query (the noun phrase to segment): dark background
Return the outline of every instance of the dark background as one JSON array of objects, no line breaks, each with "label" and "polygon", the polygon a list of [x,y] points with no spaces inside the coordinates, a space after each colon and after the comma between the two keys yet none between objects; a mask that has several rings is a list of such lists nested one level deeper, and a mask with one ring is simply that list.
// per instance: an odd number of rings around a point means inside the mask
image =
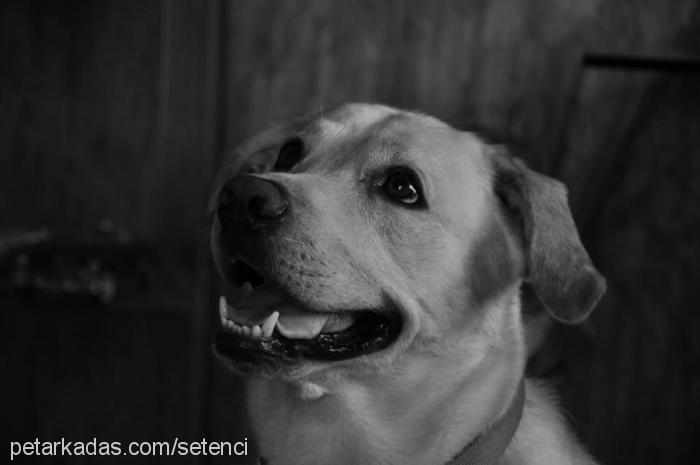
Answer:
[{"label": "dark background", "polygon": [[[205,204],[209,183],[220,158],[246,136],[275,120],[340,101],[376,101],[427,112],[465,128],[481,126],[502,139],[516,141],[531,166],[565,181],[583,240],[608,282],[609,292],[585,326],[555,327],[531,366],[534,373],[553,380],[573,427],[597,458],[608,464],[696,463],[700,455],[700,310],[698,306],[700,202],[700,5],[694,0],[376,1],[170,1],[166,0],[48,1],[0,1],[0,238],[47,228],[57,244],[89,244],[98,225],[108,223],[117,251],[131,247],[147,261],[147,284],[117,296],[111,305],[48,293],[20,296],[7,279],[0,295],[3,420],[10,440],[165,440],[180,439],[239,440],[248,436],[240,396],[241,381],[215,363],[208,348],[217,319],[215,305],[217,283],[208,254]],[[94,458],[44,458],[25,463],[98,463]],[[173,463],[169,459],[135,458],[118,463]],[[225,463],[218,460],[188,458],[181,463]]]}]

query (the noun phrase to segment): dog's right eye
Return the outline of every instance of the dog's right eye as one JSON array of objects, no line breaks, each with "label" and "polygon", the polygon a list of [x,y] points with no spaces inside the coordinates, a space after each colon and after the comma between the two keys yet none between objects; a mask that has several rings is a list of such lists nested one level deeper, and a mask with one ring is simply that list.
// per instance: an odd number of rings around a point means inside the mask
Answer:
[{"label": "dog's right eye", "polygon": [[284,172],[288,171],[301,160],[304,150],[304,143],[300,138],[296,137],[289,140],[283,144],[280,150],[275,164],[272,171],[279,171]]},{"label": "dog's right eye", "polygon": [[393,200],[412,206],[420,206],[422,202],[422,197],[420,184],[415,173],[407,169],[399,169],[390,174],[384,182],[383,187],[385,194]]}]

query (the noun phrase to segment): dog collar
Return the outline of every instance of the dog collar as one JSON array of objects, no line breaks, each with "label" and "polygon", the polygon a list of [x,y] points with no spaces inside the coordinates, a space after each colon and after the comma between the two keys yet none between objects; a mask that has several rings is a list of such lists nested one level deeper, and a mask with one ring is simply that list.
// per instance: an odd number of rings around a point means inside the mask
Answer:
[{"label": "dog collar", "polygon": [[525,391],[525,387],[524,380],[521,381],[510,406],[504,415],[483,433],[478,436],[445,465],[484,465],[495,464],[497,460],[502,454],[511,441],[516,431],[521,419],[524,407]]},{"label": "dog collar", "polygon": [[[510,406],[504,415],[483,433],[478,436],[445,465],[494,465],[511,441],[520,422],[524,408],[525,388],[524,380],[521,380]],[[259,457],[258,465],[266,465],[267,461],[263,457]]]}]

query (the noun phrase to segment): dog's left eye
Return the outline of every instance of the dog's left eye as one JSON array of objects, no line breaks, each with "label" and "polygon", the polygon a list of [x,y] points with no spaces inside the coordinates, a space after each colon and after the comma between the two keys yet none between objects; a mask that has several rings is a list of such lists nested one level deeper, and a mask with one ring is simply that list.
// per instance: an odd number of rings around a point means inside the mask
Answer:
[{"label": "dog's left eye", "polygon": [[387,196],[393,199],[409,205],[415,205],[421,200],[420,189],[416,176],[413,172],[406,170],[401,170],[390,174],[386,179],[383,185],[384,190]]},{"label": "dog's left eye", "polygon": [[299,137],[293,137],[284,143],[280,149],[276,162],[273,168],[273,171],[287,172],[296,164],[300,161],[303,156],[304,148],[304,143]]}]

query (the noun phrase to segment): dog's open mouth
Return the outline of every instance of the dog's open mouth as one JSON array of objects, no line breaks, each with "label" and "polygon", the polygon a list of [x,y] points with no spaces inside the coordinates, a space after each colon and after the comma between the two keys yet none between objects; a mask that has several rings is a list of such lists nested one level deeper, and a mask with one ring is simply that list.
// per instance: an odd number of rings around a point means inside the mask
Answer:
[{"label": "dog's open mouth", "polygon": [[400,331],[400,319],[395,312],[375,310],[355,310],[324,312],[311,311],[292,299],[275,284],[267,280],[245,262],[237,261],[234,265],[233,284],[238,286],[238,294],[230,304],[225,297],[220,297],[219,310],[222,328],[216,336],[215,347],[219,353],[236,361],[251,363],[272,358],[282,362],[296,362],[301,360],[332,361],[344,360],[375,352],[387,347],[396,340]]}]

